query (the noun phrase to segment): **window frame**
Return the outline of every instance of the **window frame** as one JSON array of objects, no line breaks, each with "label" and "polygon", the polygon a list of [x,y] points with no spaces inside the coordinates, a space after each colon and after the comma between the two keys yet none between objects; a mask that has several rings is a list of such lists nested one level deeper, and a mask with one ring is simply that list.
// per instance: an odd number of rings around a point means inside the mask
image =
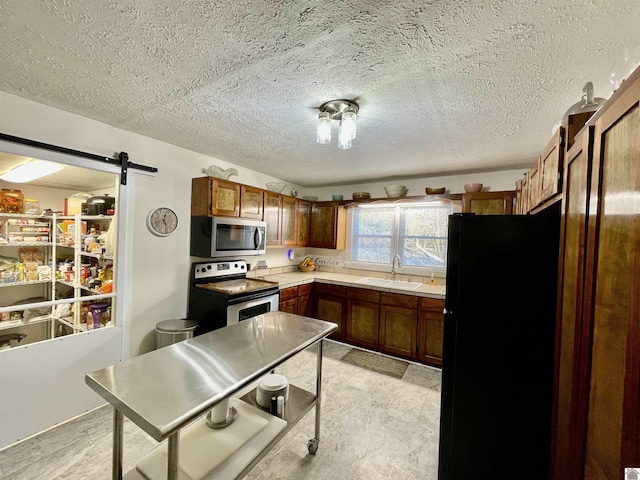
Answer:
[{"label": "window frame", "polygon": [[[354,252],[353,237],[353,230],[355,226],[354,214],[357,208],[363,205],[358,205],[347,209],[347,233],[344,264],[344,267],[350,269],[389,273],[392,267],[392,263],[386,264],[351,260]],[[432,201],[399,201],[377,202],[369,207],[363,208],[388,207],[409,207],[428,206],[436,207],[444,204],[451,206],[451,214],[462,212],[462,207],[461,202],[453,200],[440,199]],[[432,274],[438,277],[446,277],[446,265],[442,267],[418,266],[411,266],[403,265],[395,268],[395,272],[399,274],[423,276],[428,276]],[[405,247],[401,244],[401,240],[407,237],[401,237],[400,222],[404,221],[403,216],[396,211],[394,226],[393,241],[395,245],[395,252],[399,252]]]}]

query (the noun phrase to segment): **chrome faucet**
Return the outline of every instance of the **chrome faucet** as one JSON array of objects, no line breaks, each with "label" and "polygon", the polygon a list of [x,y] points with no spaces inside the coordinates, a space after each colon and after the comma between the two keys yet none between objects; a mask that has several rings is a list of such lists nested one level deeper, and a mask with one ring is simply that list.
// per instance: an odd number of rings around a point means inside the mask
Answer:
[{"label": "chrome faucet", "polygon": [[401,260],[399,255],[395,254],[392,260],[391,274],[390,275],[392,281],[395,280],[395,274],[396,258],[397,260],[397,267],[400,268],[401,266]]}]

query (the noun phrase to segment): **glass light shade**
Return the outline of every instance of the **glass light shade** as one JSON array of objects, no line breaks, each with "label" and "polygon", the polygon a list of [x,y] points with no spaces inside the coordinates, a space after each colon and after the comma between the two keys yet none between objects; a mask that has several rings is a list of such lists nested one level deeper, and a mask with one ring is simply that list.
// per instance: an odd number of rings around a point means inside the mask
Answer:
[{"label": "glass light shade", "polygon": [[320,112],[318,116],[317,133],[317,142],[321,144],[325,144],[330,143],[331,139],[331,120],[330,116],[328,112]]},{"label": "glass light shade", "polygon": [[352,144],[351,130],[346,130],[343,126],[344,118],[340,124],[338,139],[338,149],[347,149],[351,148]]},{"label": "glass light shade", "polygon": [[63,169],[63,165],[41,160],[33,160],[11,170],[0,176],[0,179],[8,182],[19,183],[24,183],[54,173]]},{"label": "glass light shade", "polygon": [[352,108],[346,108],[342,115],[341,129],[345,130],[345,134],[349,134],[351,139],[356,139],[356,122],[357,116],[355,112]]}]

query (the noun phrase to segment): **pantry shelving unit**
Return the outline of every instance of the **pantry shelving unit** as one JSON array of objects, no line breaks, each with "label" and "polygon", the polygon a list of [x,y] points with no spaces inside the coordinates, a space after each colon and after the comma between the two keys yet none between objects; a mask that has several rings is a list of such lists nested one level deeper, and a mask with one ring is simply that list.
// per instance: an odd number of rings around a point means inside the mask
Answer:
[{"label": "pantry shelving unit", "polygon": [[[113,256],[98,252],[83,252],[84,238],[82,225],[92,224],[104,231],[108,230],[113,216],[95,216],[77,215],[69,216],[8,213],[0,213],[0,257],[14,259],[23,266],[23,271],[3,272],[0,278],[0,289],[11,289],[12,294],[4,295],[5,300],[0,305],[0,313],[4,315],[36,308],[50,308],[49,313],[26,319],[11,318],[0,322],[0,331],[40,323],[49,322],[49,327],[44,335],[45,339],[56,337],[56,325],[63,325],[75,333],[87,330],[87,323],[82,323],[81,308],[75,308],[61,315],[58,305],[98,300],[105,300],[115,297],[114,293],[101,293],[84,285],[78,267],[66,277],[55,274],[58,261],[66,255],[76,267],[82,266],[87,261],[103,266],[107,262],[114,265]],[[26,263],[20,258],[19,249],[26,247],[37,247],[38,260],[29,260],[40,265],[27,273],[25,267]],[[47,301],[22,302],[29,299],[42,297]],[[61,225],[72,226],[65,233]],[[42,289],[31,288],[40,285]]]}]

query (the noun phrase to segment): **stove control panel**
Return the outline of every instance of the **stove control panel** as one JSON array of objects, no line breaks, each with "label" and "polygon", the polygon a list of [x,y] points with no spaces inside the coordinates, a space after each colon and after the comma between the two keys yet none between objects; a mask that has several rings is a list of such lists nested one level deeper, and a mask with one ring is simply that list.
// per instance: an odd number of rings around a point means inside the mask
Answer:
[{"label": "stove control panel", "polygon": [[197,263],[194,264],[194,276],[195,280],[210,278],[230,276],[231,275],[246,274],[247,270],[247,264],[245,260],[227,260],[225,261],[217,261]]}]

